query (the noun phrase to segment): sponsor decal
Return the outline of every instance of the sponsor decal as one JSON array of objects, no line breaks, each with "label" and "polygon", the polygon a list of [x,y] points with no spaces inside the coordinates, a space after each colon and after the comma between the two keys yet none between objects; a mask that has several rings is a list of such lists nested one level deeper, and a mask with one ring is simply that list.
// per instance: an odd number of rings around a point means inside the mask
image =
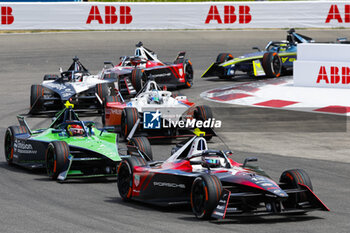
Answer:
[{"label": "sponsor decal", "polygon": [[[87,19],[86,24],[96,23],[101,24],[116,24],[118,21],[118,16],[116,12],[116,7],[114,6],[105,6],[104,9],[105,14],[104,21],[101,15],[100,10],[98,6],[91,6],[91,8]],[[119,9],[120,14],[119,15],[119,24],[129,24],[133,21],[133,17],[131,14],[131,8],[128,6],[120,6]]]},{"label": "sponsor decal", "polygon": [[156,186],[163,187],[176,188],[180,188],[184,189],[186,188],[184,184],[171,183],[163,182],[153,182],[153,185]]},{"label": "sponsor decal", "polygon": [[140,183],[140,176],[139,175],[135,175],[134,178],[134,183],[136,187],[138,187]]},{"label": "sponsor decal", "polygon": [[317,77],[316,83],[325,84],[349,84],[350,82],[350,67],[342,67],[340,68],[335,66],[331,66],[328,72],[327,71],[325,66],[321,66]]},{"label": "sponsor decal", "polygon": [[208,14],[205,21],[205,25],[211,23],[211,21],[215,21],[219,24],[232,24],[236,22],[238,17],[238,23],[241,24],[246,24],[250,23],[252,19],[252,15],[250,13],[250,7],[245,5],[239,6],[238,9],[238,16],[236,12],[236,8],[233,6],[228,5],[224,6],[224,8],[223,21],[216,5],[211,5]]},{"label": "sponsor decal", "polygon": [[14,21],[13,11],[11,7],[6,6],[2,6],[1,9],[1,24],[4,25],[9,25],[13,23]]},{"label": "sponsor decal", "polygon": [[14,142],[14,153],[29,154],[36,154],[37,152],[37,150],[33,150],[33,146],[30,144],[26,143],[26,141],[23,141],[16,138]]},{"label": "sponsor decal", "polygon": [[161,114],[158,109],[157,111],[152,111],[144,112],[143,117],[144,122],[143,125],[144,129],[160,129],[161,127]]},{"label": "sponsor decal", "polygon": [[153,77],[151,78],[165,77],[170,77],[171,75],[171,73],[162,73],[160,74],[154,74],[150,75]]},{"label": "sponsor decal", "polygon": [[336,4],[332,4],[330,8],[326,19],[325,23],[330,23],[332,20],[332,22],[336,21],[339,23],[350,23],[350,5],[344,5],[344,15],[342,19],[342,15],[341,15],[338,7]]}]

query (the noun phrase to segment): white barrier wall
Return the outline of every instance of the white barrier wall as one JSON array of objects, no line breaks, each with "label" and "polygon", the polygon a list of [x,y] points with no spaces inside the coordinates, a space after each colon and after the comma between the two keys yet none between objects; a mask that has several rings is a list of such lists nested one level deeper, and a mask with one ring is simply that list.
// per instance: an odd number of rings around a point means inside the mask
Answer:
[{"label": "white barrier wall", "polygon": [[213,2],[141,3],[133,3],[129,2],[119,3],[96,3],[92,2],[86,3],[20,3],[0,2],[1,21],[0,30],[31,29],[74,29],[78,30],[89,29],[207,29],[224,28],[228,29],[235,28],[288,28],[292,27],[305,28],[350,27],[350,1],[309,1],[273,2],[264,1],[260,2]]},{"label": "white barrier wall", "polygon": [[344,88],[350,88],[350,44],[313,44],[298,44],[298,57],[294,64],[293,72],[294,86],[315,87]]}]

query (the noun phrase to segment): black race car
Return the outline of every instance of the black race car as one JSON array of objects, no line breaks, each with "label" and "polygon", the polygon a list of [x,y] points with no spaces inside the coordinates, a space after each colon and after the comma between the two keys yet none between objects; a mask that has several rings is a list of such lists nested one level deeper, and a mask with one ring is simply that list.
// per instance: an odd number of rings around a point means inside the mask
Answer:
[{"label": "black race car", "polygon": [[[299,214],[303,214],[309,211],[318,210],[330,211],[314,193],[311,181],[305,170],[299,169],[287,170],[282,173],[279,185],[274,181],[262,170],[258,167],[250,165],[252,161],[256,161],[256,158],[247,158],[242,165],[230,159],[232,152],[219,150],[209,150],[205,138],[196,136],[173,149],[172,154],[166,161],[152,161],[145,156],[134,156],[123,159],[117,169],[119,194],[123,200],[137,200],[158,205],[169,205],[179,203],[191,203],[193,212],[197,218],[204,219],[212,218],[223,219],[228,217],[243,216]],[[132,145],[137,148],[143,147],[137,144]]]},{"label": "black race car", "polygon": [[30,114],[46,113],[51,110],[56,112],[63,108],[64,103],[68,100],[75,105],[76,110],[96,110],[101,111],[103,106],[103,101],[106,96],[116,96],[115,87],[114,83],[118,80],[112,78],[102,77],[99,75],[91,75],[87,69],[83,66],[77,57],[73,58],[73,62],[66,72],[61,72],[60,76],[53,74],[48,74],[44,76],[44,80],[41,85],[31,85],[30,106]]}]

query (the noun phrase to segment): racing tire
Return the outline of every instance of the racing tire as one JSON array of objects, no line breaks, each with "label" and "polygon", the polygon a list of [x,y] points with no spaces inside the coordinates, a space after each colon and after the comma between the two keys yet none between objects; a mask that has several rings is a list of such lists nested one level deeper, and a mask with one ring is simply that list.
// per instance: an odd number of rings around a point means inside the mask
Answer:
[{"label": "racing tire", "polygon": [[134,167],[139,166],[145,166],[146,162],[143,158],[135,156],[131,156],[131,157],[124,158],[120,164],[119,165],[117,171],[117,184],[119,193],[123,201],[129,201],[132,197],[132,192],[134,181],[133,177],[133,173]]},{"label": "racing tire", "polygon": [[143,137],[143,136],[141,137],[135,137],[131,138],[129,142],[127,143],[130,145],[132,145],[136,147],[142,152],[147,155],[147,157],[151,160],[153,160],[153,154],[151,145],[147,137]]},{"label": "racing tire", "polygon": [[46,168],[48,176],[53,180],[56,180],[59,174],[64,170],[66,166],[69,162],[68,157],[70,153],[69,147],[67,143],[63,141],[52,141],[48,146],[45,156]]},{"label": "racing tire", "polygon": [[146,80],[144,71],[142,69],[138,69],[136,68],[132,70],[131,77],[131,82],[136,91],[138,92],[142,89],[144,85]]},{"label": "racing tire", "polygon": [[121,134],[124,139],[126,139],[137,121],[139,117],[138,116],[138,112],[136,108],[130,107],[128,107],[123,109],[121,120]]},{"label": "racing tire", "polygon": [[44,90],[42,86],[40,85],[32,85],[31,88],[30,103],[31,113],[34,114],[38,113],[42,108],[42,103],[40,100],[40,98],[42,98],[44,94]]},{"label": "racing tire", "polygon": [[51,80],[55,80],[59,78],[59,76],[55,74],[47,74],[45,75],[44,75],[43,79],[44,81]]},{"label": "racing tire", "polygon": [[185,87],[188,88],[192,87],[193,83],[193,76],[194,78],[192,63],[189,59],[187,59],[183,62],[183,66],[185,81]]},{"label": "racing tire", "polygon": [[[195,119],[204,121],[209,119],[213,119],[213,115],[212,111],[210,107],[206,105],[201,105],[203,106],[196,106],[194,113],[194,117]],[[212,136],[204,136],[205,139],[209,141],[210,139],[211,141]],[[205,132],[207,131],[204,129],[200,129],[203,130]]]},{"label": "racing tire", "polygon": [[102,101],[103,102],[107,96],[110,96],[111,94],[109,90],[110,87],[105,83],[101,83],[103,84],[97,84],[96,87],[96,92],[99,97]]},{"label": "racing tire", "polygon": [[282,64],[281,59],[277,53],[275,52],[268,52],[270,53],[265,53],[263,57],[262,64],[266,77],[273,78],[278,77],[281,75],[282,69]]},{"label": "racing tire", "polygon": [[[220,64],[228,61],[234,59],[233,55],[229,53],[221,53],[217,56],[216,63],[219,63]],[[221,79],[227,79],[230,77],[226,75],[219,75],[221,76],[217,76]]]},{"label": "racing tire", "polygon": [[26,128],[22,126],[12,126],[8,127],[5,134],[4,145],[4,152],[5,158],[8,164],[11,165],[13,162],[14,146],[15,136],[16,134],[20,134],[29,133],[27,129],[28,128]]},{"label": "racing tire", "polygon": [[[308,174],[302,169],[291,169],[293,170],[288,170],[283,172],[280,177],[280,183],[286,184],[288,188],[295,189],[301,189],[301,186],[298,184],[302,184],[307,186],[312,190],[314,189],[313,188],[311,180]],[[306,201],[307,197],[305,193],[300,193],[296,194],[294,198],[295,198],[294,203]]]},{"label": "racing tire", "polygon": [[216,176],[207,174],[203,174],[195,179],[192,185],[190,197],[192,210],[195,215],[198,219],[210,219],[212,214],[220,199],[223,190],[221,182]]}]

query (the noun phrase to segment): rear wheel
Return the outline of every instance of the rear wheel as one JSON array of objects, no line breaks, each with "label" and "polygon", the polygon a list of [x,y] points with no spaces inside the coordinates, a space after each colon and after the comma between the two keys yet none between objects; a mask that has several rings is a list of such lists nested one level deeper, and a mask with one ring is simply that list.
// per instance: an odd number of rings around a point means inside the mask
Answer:
[{"label": "rear wheel", "polygon": [[146,80],[144,71],[141,69],[136,68],[132,71],[131,76],[131,82],[136,91],[138,92],[142,89],[144,85]]},{"label": "rear wheel", "polygon": [[[202,105],[204,106],[197,106],[194,112],[194,118],[198,120],[205,121],[213,118],[213,115],[210,107],[206,105]],[[209,140],[213,137],[211,136],[206,136],[204,138],[207,140]],[[206,128],[204,128],[200,130],[204,130],[202,131],[207,132],[205,129]]]},{"label": "rear wheel", "polygon": [[[223,63],[233,59],[234,58],[232,54],[228,53],[221,53],[217,56],[216,63],[222,64],[220,63]],[[218,76],[221,79],[227,79],[230,77],[225,74],[222,75]]]},{"label": "rear wheel", "polygon": [[266,76],[271,78],[278,77],[281,75],[282,67],[282,63],[280,58],[276,52],[270,52],[264,54],[262,62],[263,68],[265,72]]},{"label": "rear wheel", "polygon": [[32,85],[31,88],[30,102],[31,112],[34,114],[41,110],[42,106],[42,102],[40,99],[42,96],[43,98],[44,92],[43,87],[40,85]]},{"label": "rear wheel", "polygon": [[188,59],[186,59],[183,63],[184,74],[185,78],[185,87],[189,88],[192,87],[193,83],[193,69],[191,61]]},{"label": "rear wheel", "polygon": [[151,145],[147,137],[133,137],[135,138],[131,138],[128,144],[137,147],[140,151],[144,153],[152,160],[153,160],[153,155]]},{"label": "rear wheel", "polygon": [[26,128],[22,126],[11,126],[7,128],[5,135],[4,146],[5,158],[8,164],[10,165],[13,163],[14,145],[15,135],[17,134],[28,133],[28,132]]},{"label": "rear wheel", "polygon": [[207,174],[205,174],[200,176],[195,179],[192,185],[191,192],[191,204],[192,210],[195,215],[198,219],[208,219],[211,217],[212,213],[217,205],[221,196],[222,190],[223,190],[221,182],[216,176]]},{"label": "rear wheel", "polygon": [[132,156],[133,157],[128,157],[126,158],[119,164],[117,172],[117,184],[119,193],[121,197],[124,201],[129,201],[132,197],[132,190],[134,182],[133,173],[134,167],[138,166],[142,166],[146,165],[146,163],[144,159],[140,157]]},{"label": "rear wheel", "polygon": [[46,158],[45,156],[47,173],[51,179],[56,180],[59,174],[64,170],[66,166],[69,162],[68,158],[70,151],[69,152],[69,147],[67,143],[63,141],[54,141],[49,144],[49,145],[46,152]]},{"label": "rear wheel", "polygon": [[[280,181],[281,183],[286,184],[288,188],[295,189],[299,189],[301,188],[299,184],[302,184],[307,186],[312,190],[314,189],[313,188],[310,177],[309,176],[303,169],[294,169],[285,171],[281,174]],[[307,200],[307,197],[305,193],[300,193],[296,194],[294,199],[295,199],[293,204],[295,203],[302,202]]]},{"label": "rear wheel", "polygon": [[132,108],[124,108],[121,119],[121,133],[124,139],[126,139],[131,131],[135,124],[138,119],[138,112],[136,108],[130,107]]}]

